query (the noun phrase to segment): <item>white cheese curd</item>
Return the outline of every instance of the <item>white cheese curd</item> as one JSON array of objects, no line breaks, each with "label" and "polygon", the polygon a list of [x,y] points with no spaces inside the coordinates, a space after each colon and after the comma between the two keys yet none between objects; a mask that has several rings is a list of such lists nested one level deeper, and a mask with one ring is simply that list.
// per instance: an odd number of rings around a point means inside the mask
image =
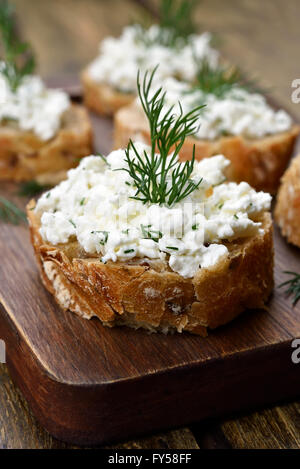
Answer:
[{"label": "white cheese curd", "polygon": [[[67,179],[45,194],[39,199],[35,210],[41,217],[40,233],[44,240],[54,244],[65,243],[72,237],[76,238],[85,252],[93,255],[98,254],[101,261],[125,261],[134,257],[166,260],[172,270],[187,278],[193,277],[199,268],[210,268],[222,260],[229,253],[222,241],[255,235],[262,230],[260,217],[264,211],[270,208],[271,196],[263,192],[257,192],[246,183],[224,183],[224,171],[230,162],[221,155],[195,162],[194,170],[191,177],[196,183],[202,178],[200,185],[186,198],[170,206],[147,203],[132,199],[136,192],[133,181],[128,173],[120,168],[128,168],[124,150],[117,150],[108,155],[106,162],[100,156],[90,156],[83,159],[78,167],[69,171]],[[149,147],[141,143],[136,143],[139,154],[151,152]],[[168,175],[167,184],[171,183],[170,173]],[[130,155],[134,158],[132,149]]]},{"label": "white cheese curd", "polygon": [[11,89],[5,77],[0,72],[0,87],[3,91],[0,109],[0,122],[12,120],[17,122],[19,128],[25,131],[30,131],[37,135],[41,140],[46,141],[55,136],[61,125],[61,119],[62,115],[70,106],[70,100],[67,94],[60,90],[47,89],[40,77],[36,76],[28,76],[24,77],[20,85],[14,93]]},{"label": "white cheese curd", "polygon": [[[206,105],[201,112],[199,119],[199,126],[195,134],[195,138],[213,140],[224,135],[240,135],[250,139],[258,138],[286,131],[290,129],[292,125],[292,118],[283,110],[275,111],[268,104],[263,96],[257,93],[251,93],[237,86],[232,89],[221,98],[219,98],[212,94],[203,93],[200,89],[194,90],[187,84],[170,77],[163,84],[163,88],[166,92],[165,102],[166,110],[173,104],[175,113],[179,113],[179,107],[178,102],[180,102],[184,112],[186,112],[201,104]],[[157,89],[154,85],[153,92]]]},{"label": "white cheese curd", "polygon": [[[208,32],[200,35],[191,35],[187,43],[180,41],[176,44],[176,47],[166,47],[153,39],[161,32],[158,25],[153,25],[147,30],[142,32],[138,25],[125,27],[120,37],[116,38],[108,37],[101,42],[100,47],[99,55],[91,64],[88,69],[88,73],[93,80],[100,83],[106,83],[123,92],[136,92],[136,83],[138,69],[142,72],[153,69],[158,65],[159,66],[154,78],[155,82],[157,83],[169,76],[174,76],[181,80],[190,81],[194,81],[196,74],[196,60],[206,58],[209,64],[213,67],[217,65],[219,55],[217,51],[210,46],[211,36]],[[139,37],[143,35],[143,40]]]}]

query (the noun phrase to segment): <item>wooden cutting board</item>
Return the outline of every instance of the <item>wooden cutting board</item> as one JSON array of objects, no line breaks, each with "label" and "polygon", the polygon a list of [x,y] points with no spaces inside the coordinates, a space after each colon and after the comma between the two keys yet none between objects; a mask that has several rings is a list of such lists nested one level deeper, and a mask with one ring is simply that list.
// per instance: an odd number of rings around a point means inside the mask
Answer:
[{"label": "wooden cutting board", "polygon": [[[266,311],[248,311],[232,323],[213,332],[205,339],[187,334],[167,336],[122,328],[109,329],[102,326],[99,320],[86,321],[71,313],[61,311],[47,291],[42,286],[35,263],[26,225],[14,226],[0,223],[0,338],[5,340],[7,349],[7,363],[12,377],[23,393],[41,424],[53,435],[60,439],[77,444],[93,444],[126,438],[155,430],[191,423],[197,420],[300,395],[300,366],[292,363],[292,340],[300,335],[300,304],[293,309],[291,301],[278,286],[285,279],[284,270],[300,271],[300,250],[286,244],[275,226],[275,289]],[[106,153],[111,149],[112,121],[92,115],[97,150]],[[16,195],[17,185],[1,183],[0,193],[24,207],[26,201]]]}]

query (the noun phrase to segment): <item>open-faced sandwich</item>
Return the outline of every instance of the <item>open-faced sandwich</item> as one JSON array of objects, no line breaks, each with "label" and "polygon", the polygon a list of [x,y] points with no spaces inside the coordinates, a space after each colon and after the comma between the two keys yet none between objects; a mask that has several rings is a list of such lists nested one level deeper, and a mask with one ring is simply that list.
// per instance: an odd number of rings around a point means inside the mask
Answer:
[{"label": "open-faced sandwich", "polygon": [[289,167],[284,174],[282,178],[281,183],[277,197],[276,207],[275,208],[275,218],[280,228],[282,233],[287,239],[291,243],[299,247],[300,247],[300,155],[299,155],[293,159]]},{"label": "open-faced sandwich", "polygon": [[151,97],[147,74],[140,89],[140,97],[147,112],[151,136],[151,145],[130,142],[125,150],[114,151],[108,157],[92,156],[83,159],[78,167],[69,171],[67,180],[43,195],[37,202],[31,201],[27,208],[33,244],[43,283],[64,309],[68,309],[86,318],[97,316],[106,326],[123,325],[155,331],[187,331],[202,335],[206,334],[207,328],[215,328],[230,321],[245,309],[263,307],[273,288],[273,256],[272,223],[269,211],[271,198],[269,194],[255,191],[245,182],[226,182],[225,171],[230,162],[221,155],[196,162],[193,155],[190,161],[181,164],[178,159],[186,137],[194,132],[199,116],[199,108],[176,117],[170,111],[164,115],[164,98],[161,92]]},{"label": "open-faced sandwich", "polygon": [[[242,82],[240,74],[237,70],[222,66],[212,68],[205,59],[199,65],[196,81],[193,85],[181,82],[173,78],[168,78],[163,82],[162,87],[166,94],[165,103],[167,110],[172,104],[174,113],[188,112],[198,104],[206,104],[199,116],[198,123],[195,133],[186,139],[180,153],[180,159],[185,160],[191,157],[192,148],[195,144],[195,156],[198,160],[218,154],[222,154],[231,161],[231,179],[238,182],[245,181],[258,190],[264,190],[271,193],[276,193],[280,179],[289,161],[299,129],[285,111],[281,110],[276,111],[270,107],[263,96],[256,92],[251,92]],[[136,100],[132,104],[121,109],[115,114],[114,148],[119,148],[125,146],[130,138],[134,140],[139,139],[146,142],[150,142],[150,134],[146,116],[140,101]],[[158,87],[155,81],[151,84],[154,94]]]},{"label": "open-faced sandwich", "polygon": [[26,44],[19,43],[13,36],[13,13],[8,4],[4,3],[1,8],[0,15],[0,26],[4,56],[0,64],[0,181],[6,180],[23,181],[36,179],[43,183],[55,184],[65,176],[68,169],[77,165],[80,158],[91,153],[92,149],[92,130],[86,110],[81,106],[72,104],[67,94],[59,90],[48,89],[40,78],[32,74],[34,70],[34,60]]},{"label": "open-faced sandwich", "polygon": [[206,58],[213,67],[218,63],[218,53],[211,45],[211,34],[205,33],[198,35],[194,33],[196,29],[193,23],[193,15],[192,6],[195,2],[184,0],[161,0],[160,23],[153,25],[149,28],[145,28],[138,24],[126,27],[119,38],[108,37],[100,43],[99,56],[82,72],[82,80],[85,104],[90,108],[101,114],[112,115],[120,108],[132,102],[137,95],[136,82],[137,71],[152,70],[159,62],[160,66],[155,78],[158,83],[162,80],[171,76],[181,80],[191,82],[195,80],[197,68],[195,63],[202,58]]}]

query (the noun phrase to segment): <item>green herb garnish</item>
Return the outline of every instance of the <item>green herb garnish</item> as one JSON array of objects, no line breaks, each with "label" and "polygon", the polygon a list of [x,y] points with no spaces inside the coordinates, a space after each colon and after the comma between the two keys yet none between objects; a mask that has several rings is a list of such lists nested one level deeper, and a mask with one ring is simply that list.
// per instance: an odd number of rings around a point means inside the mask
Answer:
[{"label": "green herb garnish", "polygon": [[287,286],[286,293],[293,296],[293,306],[295,306],[299,300],[300,298],[300,274],[290,271],[286,271],[282,272],[284,273],[291,276],[292,277],[288,280],[280,284],[279,287],[280,288],[284,286]]},{"label": "green herb garnish", "polygon": [[149,228],[153,225],[146,225],[140,224],[141,228],[142,234],[145,239],[150,239],[156,242],[158,242],[158,241],[163,235],[160,231],[151,229]]},{"label": "green herb garnish", "polygon": [[132,249],[126,249],[128,250],[124,250],[124,252],[125,254],[134,252],[136,250]]},{"label": "green herb garnish", "polygon": [[192,224],[192,230],[197,230],[198,228],[198,224],[194,224],[193,226]]},{"label": "green herb garnish", "polygon": [[108,165],[107,158],[102,154],[101,153],[97,153],[96,156],[100,157],[104,162],[104,163]]},{"label": "green herb garnish", "polygon": [[72,219],[69,219],[69,221],[73,226],[76,230],[76,225]]},{"label": "green herb garnish", "polygon": [[166,249],[174,250],[178,251],[178,248],[176,247],[170,246],[166,246]]},{"label": "green herb garnish", "polygon": [[[196,107],[185,115],[180,105],[179,117],[173,114],[173,106],[165,112],[164,106],[165,100],[165,94],[160,87],[152,97],[150,91],[156,68],[148,78],[148,72],[145,73],[142,86],[140,82],[140,76],[138,72],[137,81],[138,95],[150,126],[151,146],[150,156],[145,150],[141,155],[131,139],[125,151],[128,168],[120,168],[119,170],[127,171],[133,180],[137,188],[135,195],[131,198],[142,201],[144,203],[164,204],[171,206],[185,198],[200,186],[202,178],[194,182],[191,177],[194,167],[195,157],[195,146],[194,144],[191,160],[184,163],[178,163],[177,158],[187,136],[195,133],[197,129],[197,123],[199,116],[199,111],[203,106]],[[130,156],[133,149],[134,156]],[[167,180],[171,175],[171,181]],[[168,158],[172,150],[173,152]]]},{"label": "green herb garnish", "polygon": [[50,188],[49,187],[48,185],[43,185],[34,180],[30,181],[28,181],[21,184],[18,193],[18,195],[26,197],[32,197]]},{"label": "green herb garnish", "polygon": [[156,35],[149,37],[145,26],[139,25],[136,36],[138,41],[143,42],[148,47],[154,44],[158,44],[172,48],[186,44],[188,41],[190,36],[195,33],[197,28],[194,22],[194,11],[197,0],[160,0],[158,15],[159,17],[159,28]]},{"label": "green herb garnish", "polygon": [[15,37],[14,30],[14,8],[5,0],[0,1],[0,32],[3,49],[3,61],[1,65],[0,71],[6,78],[12,91],[15,92],[19,86],[24,77],[33,73],[35,66],[35,61],[29,44],[25,42],[21,42]]},{"label": "green herb garnish", "polygon": [[[191,89],[188,93],[200,90],[205,94],[212,94],[221,99],[230,91],[236,88],[247,90],[258,91],[257,86],[254,80],[246,80],[239,68],[232,66],[221,66],[213,67],[205,57],[198,64],[198,68],[195,82]],[[228,135],[228,132],[223,130],[222,135]],[[197,61],[196,56],[194,61]]]},{"label": "green herb garnish", "polygon": [[195,84],[192,89],[192,91],[199,89],[206,94],[212,94],[221,99],[227,93],[238,85],[242,86],[241,85],[242,79],[241,72],[235,67],[223,67],[225,66],[212,67],[209,63],[207,59],[202,59],[198,67]]},{"label": "green herb garnish", "polygon": [[175,46],[177,39],[187,39],[190,35],[195,33],[197,28],[193,20],[194,18],[194,8],[197,2],[196,0],[161,0],[159,13],[160,19],[160,27],[169,31],[169,37],[167,46]]},{"label": "green herb garnish", "polygon": [[102,234],[104,239],[100,240],[100,244],[103,245],[107,242],[109,233],[110,232],[101,230],[99,231],[92,231],[91,234]]},{"label": "green herb garnish", "polygon": [[83,197],[80,201],[80,206],[83,206],[85,201],[85,197]]},{"label": "green herb garnish", "polygon": [[21,210],[13,203],[5,198],[1,196],[0,197],[0,220],[11,223],[16,225],[20,223],[21,222],[27,222],[26,214]]}]

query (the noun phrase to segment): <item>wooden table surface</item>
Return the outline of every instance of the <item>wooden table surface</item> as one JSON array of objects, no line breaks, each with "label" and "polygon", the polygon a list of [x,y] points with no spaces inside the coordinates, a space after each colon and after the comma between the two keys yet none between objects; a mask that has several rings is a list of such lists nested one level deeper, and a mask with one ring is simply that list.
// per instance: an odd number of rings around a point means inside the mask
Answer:
[{"label": "wooden table surface", "polygon": [[[275,99],[300,120],[300,104],[293,104],[290,97],[292,79],[300,78],[299,63],[299,30],[300,8],[299,0],[226,0],[201,0],[197,12],[197,18],[202,29],[215,32],[218,36],[222,54],[253,76],[259,77],[261,85],[270,89]],[[119,34],[125,24],[144,15],[146,10],[136,1],[126,0],[14,0],[18,12],[20,32],[33,44],[38,59],[39,71],[43,77],[60,77],[77,82],[78,71],[96,55],[99,40],[109,34]],[[195,449],[204,448],[300,448],[300,401],[255,411],[227,417],[221,420],[204,421],[192,427],[179,429],[113,445],[109,448]],[[24,400],[10,379],[5,365],[0,365],[0,448],[69,448],[70,446],[54,439],[38,424]],[[156,2],[150,4],[155,7]]]}]

